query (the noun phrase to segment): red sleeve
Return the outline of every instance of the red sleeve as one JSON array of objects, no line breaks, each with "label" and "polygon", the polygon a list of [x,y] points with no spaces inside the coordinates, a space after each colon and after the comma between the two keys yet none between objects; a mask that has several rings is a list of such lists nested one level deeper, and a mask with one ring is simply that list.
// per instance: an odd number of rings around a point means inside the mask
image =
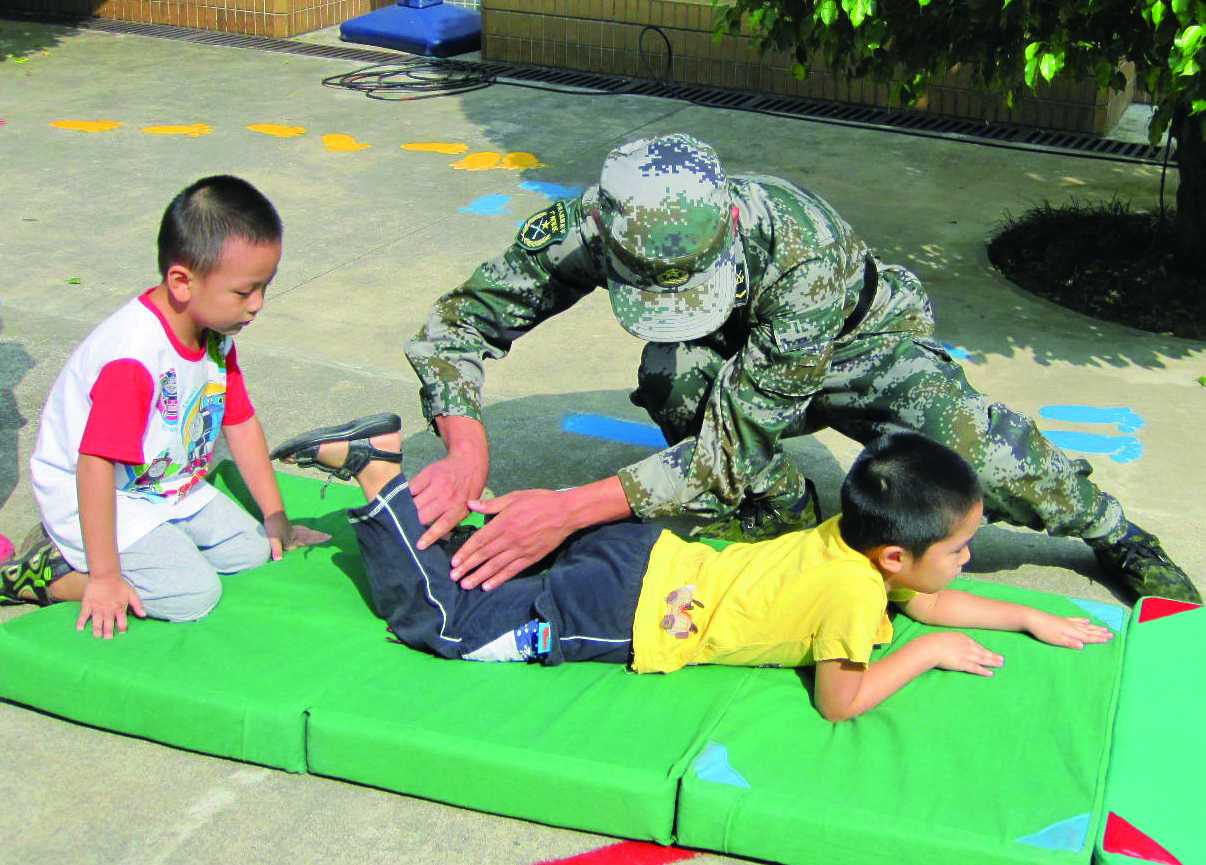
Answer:
[{"label": "red sleeve", "polygon": [[143,441],[154,393],[154,384],[151,374],[139,361],[131,359],[120,359],[109,362],[102,368],[89,393],[92,404],[79,448],[79,453],[97,456],[116,462],[137,465],[144,463]]},{"label": "red sleeve", "polygon": [[245,422],[255,415],[255,409],[251,402],[245,386],[244,377],[238,364],[236,347],[232,342],[230,350],[227,355],[227,377],[223,426],[231,426]]}]

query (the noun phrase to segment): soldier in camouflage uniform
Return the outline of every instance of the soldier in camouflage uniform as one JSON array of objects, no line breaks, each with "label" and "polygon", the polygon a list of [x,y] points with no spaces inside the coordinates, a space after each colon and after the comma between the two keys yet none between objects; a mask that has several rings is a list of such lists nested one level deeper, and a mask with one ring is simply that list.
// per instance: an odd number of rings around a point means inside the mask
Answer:
[{"label": "soldier in camouflage uniform", "polygon": [[[1126,521],[1119,503],[1088,480],[1089,464],[1071,460],[1047,441],[1031,420],[977,393],[935,338],[931,306],[918,279],[902,267],[882,264],[828,203],[780,178],[726,175],[712,148],[683,134],[631,142],[609,153],[599,182],[576,199],[559,201],[528,219],[506,253],[481,265],[465,284],[439,299],[423,329],[407,344],[406,353],[421,381],[422,408],[429,420],[452,415],[480,420],[484,357],[503,358],[516,338],[605,284],[618,322],[646,343],[632,401],[646,409],[671,445],[616,473],[629,509],[641,519],[688,514],[711,521],[710,534],[761,537],[816,523],[809,483],[780,447],[783,439],[830,426],[861,442],[900,429],[916,430],[960,452],[979,472],[989,518],[1086,539],[1109,574],[1133,592],[1199,600],[1193,585],[1150,535]],[[477,553],[471,539],[459,563],[464,572],[485,565],[506,541],[487,535]]]}]

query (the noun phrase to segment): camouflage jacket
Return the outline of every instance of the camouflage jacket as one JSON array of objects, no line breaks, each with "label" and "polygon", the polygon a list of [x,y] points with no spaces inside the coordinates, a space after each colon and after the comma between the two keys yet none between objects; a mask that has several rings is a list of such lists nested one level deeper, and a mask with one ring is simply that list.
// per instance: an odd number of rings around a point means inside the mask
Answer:
[{"label": "camouflage jacket", "polygon": [[[785,458],[778,443],[784,431],[801,422],[811,397],[821,386],[840,330],[857,303],[863,282],[867,248],[827,202],[776,177],[740,176],[730,178],[740,217],[739,236],[746,254],[746,288],[738,293],[738,305],[720,331],[703,339],[728,357],[710,394],[699,432],[617,472],[634,513],[643,519],[689,512],[707,517],[727,515],[749,495],[773,496],[779,492]],[[606,282],[606,257],[591,212],[598,189],[592,186],[577,199],[558,202],[535,216],[552,234],[533,243],[526,224],[515,243],[500,256],[482,264],[464,284],[437,300],[424,326],[406,346],[407,357],[419,377],[421,406],[428,420],[446,414],[480,418],[484,358],[503,358],[514,340],[544,320],[563,311]]]}]

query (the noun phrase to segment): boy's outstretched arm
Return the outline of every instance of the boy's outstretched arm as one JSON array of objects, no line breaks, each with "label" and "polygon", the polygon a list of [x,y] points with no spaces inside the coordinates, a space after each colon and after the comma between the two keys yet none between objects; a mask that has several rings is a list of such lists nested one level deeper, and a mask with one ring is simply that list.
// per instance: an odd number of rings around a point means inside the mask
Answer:
[{"label": "boy's outstretched arm", "polygon": [[816,665],[815,703],[818,710],[827,720],[835,722],[853,718],[876,706],[926,671],[935,668],[966,672],[987,677],[993,676],[992,668],[1001,666],[1005,660],[964,634],[947,632],[928,634],[913,640],[883,659],[870,664],[864,664],[844,659],[824,660]]},{"label": "boy's outstretched arm", "polygon": [[966,628],[977,628],[1028,632],[1041,641],[1057,646],[1080,649],[1088,644],[1106,642],[1113,638],[1113,632],[1105,627],[1094,625],[1086,618],[1068,618],[1056,616],[1028,606],[985,598],[957,590],[945,589],[932,594],[918,594],[903,605],[904,612],[916,621],[932,625]]},{"label": "boy's outstretched arm", "polygon": [[135,591],[122,577],[116,538],[116,494],[114,484],[114,461],[90,454],[80,454],[77,465],[77,491],[81,529],[87,561],[88,577],[81,600],[81,607],[76,626],[80,632],[91,617],[93,637],[113,638],[115,624],[118,632],[127,632],[127,607],[139,617],[145,616],[140,599]]},{"label": "boy's outstretched arm", "polygon": [[330,539],[330,535],[302,526],[292,526],[286,515],[282,499],[269,455],[266,439],[257,417],[253,416],[241,423],[222,427],[228,446],[241,475],[263,516],[265,529],[269,539],[272,559],[279,560],[286,549],[320,543]]}]

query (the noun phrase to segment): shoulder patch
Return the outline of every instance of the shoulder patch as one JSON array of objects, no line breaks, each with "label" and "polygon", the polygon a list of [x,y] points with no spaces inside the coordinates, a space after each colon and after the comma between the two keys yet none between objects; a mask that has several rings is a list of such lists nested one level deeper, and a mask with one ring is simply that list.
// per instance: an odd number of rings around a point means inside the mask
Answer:
[{"label": "shoulder patch", "polygon": [[567,234],[568,216],[564,202],[559,200],[549,207],[534,214],[526,220],[518,233],[516,241],[522,248],[530,252],[537,252],[564,238]]}]

